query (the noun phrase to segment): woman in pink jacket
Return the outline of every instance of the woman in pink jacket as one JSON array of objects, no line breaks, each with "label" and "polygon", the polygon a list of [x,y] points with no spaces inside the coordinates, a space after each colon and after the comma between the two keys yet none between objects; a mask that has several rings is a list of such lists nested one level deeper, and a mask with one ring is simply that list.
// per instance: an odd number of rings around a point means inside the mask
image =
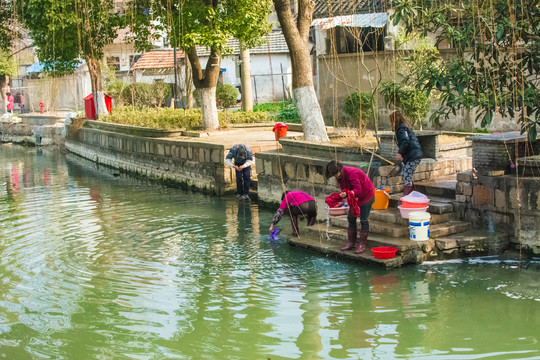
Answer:
[{"label": "woman in pink jacket", "polygon": [[[355,250],[357,254],[361,253],[365,250],[369,233],[369,223],[368,219],[373,201],[375,190],[373,184],[367,175],[362,170],[353,167],[343,166],[339,161],[331,161],[327,164],[325,174],[326,178],[335,177],[342,191],[340,195],[343,198],[347,197],[347,193],[343,190],[349,190],[356,197],[360,211],[360,221],[361,225],[360,238]],[[358,233],[356,217],[352,216],[350,211],[348,217],[348,240],[345,246],[340,249],[343,251],[353,249],[356,245]]]},{"label": "woman in pink jacket", "polygon": [[7,97],[7,112],[11,113],[13,112],[14,104],[14,97],[9,93],[10,92],[6,93]]},{"label": "woman in pink jacket", "polygon": [[299,233],[298,228],[298,218],[299,216],[307,218],[307,226],[311,226],[316,222],[317,211],[316,202],[308,193],[301,191],[288,191],[283,193],[281,198],[282,200],[281,205],[274,215],[272,223],[269,229],[270,233],[274,230],[274,226],[280,221],[284,212],[288,213],[290,217],[293,232],[292,233],[293,237],[298,237]]}]

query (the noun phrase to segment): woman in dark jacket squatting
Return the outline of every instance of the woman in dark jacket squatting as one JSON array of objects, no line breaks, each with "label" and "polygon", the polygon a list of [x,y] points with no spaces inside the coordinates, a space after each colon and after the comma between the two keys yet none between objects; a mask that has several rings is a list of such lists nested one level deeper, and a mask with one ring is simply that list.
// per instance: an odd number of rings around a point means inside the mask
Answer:
[{"label": "woman in dark jacket squatting", "polygon": [[402,177],[404,185],[404,197],[413,191],[413,175],[422,158],[423,154],[419,143],[417,137],[410,127],[407,121],[399,111],[395,111],[389,117],[392,127],[395,132],[395,136],[398,147],[398,153],[396,156],[396,161],[401,161],[403,165],[402,168]]},{"label": "woman in dark jacket squatting", "polygon": [[330,161],[326,167],[325,174],[326,178],[335,177],[341,189],[341,198],[345,198],[347,194],[344,190],[349,190],[356,198],[360,211],[360,221],[361,225],[360,238],[357,245],[357,239],[358,233],[356,217],[352,216],[351,211],[349,211],[348,218],[348,240],[345,246],[341,248],[342,251],[349,250],[356,246],[355,253],[359,254],[365,250],[369,234],[369,223],[368,219],[372,204],[374,200],[374,188],[373,184],[367,175],[362,170],[353,167],[343,166],[339,161]]}]

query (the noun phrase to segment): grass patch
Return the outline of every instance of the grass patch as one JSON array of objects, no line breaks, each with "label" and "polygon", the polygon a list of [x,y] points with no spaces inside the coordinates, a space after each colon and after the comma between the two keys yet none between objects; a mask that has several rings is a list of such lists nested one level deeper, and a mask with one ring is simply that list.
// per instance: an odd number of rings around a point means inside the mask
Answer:
[{"label": "grass patch", "polygon": [[[172,130],[184,128],[190,130],[200,129],[202,126],[202,118],[200,109],[188,110],[164,108],[157,108],[135,109],[131,107],[115,108],[113,113],[99,118],[99,121],[127,125],[145,127],[155,129]],[[269,115],[265,112],[250,112],[236,111],[234,112],[224,111],[218,113],[220,128],[227,128],[229,124],[259,123],[264,122],[271,122],[275,121],[275,117]]]},{"label": "grass patch", "polygon": [[253,111],[256,112],[268,112],[277,113],[284,109],[287,105],[292,104],[292,100],[289,100],[284,103],[285,102],[264,103],[253,105]]}]

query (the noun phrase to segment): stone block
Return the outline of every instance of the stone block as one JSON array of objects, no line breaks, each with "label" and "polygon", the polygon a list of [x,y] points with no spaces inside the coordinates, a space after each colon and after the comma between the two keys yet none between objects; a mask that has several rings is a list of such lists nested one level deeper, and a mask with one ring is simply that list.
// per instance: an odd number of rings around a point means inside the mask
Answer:
[{"label": "stone block", "polygon": [[257,167],[259,170],[258,174],[264,173],[262,174],[267,175],[269,176],[272,175],[272,162],[269,160],[263,160],[259,158],[256,159],[257,165]]},{"label": "stone block", "polygon": [[473,190],[472,184],[460,183],[463,184],[462,190],[462,194],[468,196],[472,196]]},{"label": "stone block", "polygon": [[187,148],[183,146],[180,149],[180,158],[183,159],[187,159],[188,157],[188,148]]},{"label": "stone block", "polygon": [[221,150],[219,149],[212,149],[211,152],[210,160],[212,163],[219,164],[223,162],[224,160],[223,154]]},{"label": "stone block", "polygon": [[204,156],[204,162],[209,163],[210,161],[211,154],[211,150],[209,149],[202,149]]},{"label": "stone block", "polygon": [[280,165],[278,161],[273,161],[271,167],[272,165],[272,175],[276,177],[281,178],[281,172]]},{"label": "stone block", "polygon": [[159,144],[158,142],[157,147],[157,155],[164,156],[165,154],[165,149],[163,144]]},{"label": "stone block", "polygon": [[284,167],[285,174],[288,179],[295,179],[296,173],[296,168],[295,164],[287,161]]},{"label": "stone block", "polygon": [[473,191],[472,200],[473,205],[477,206],[486,205],[491,205],[493,196],[490,188],[484,185],[478,185],[476,186],[475,186]]},{"label": "stone block", "polygon": [[192,160],[193,158],[193,149],[190,145],[187,149],[187,159]]},{"label": "stone block", "polygon": [[526,207],[527,203],[526,192],[522,188],[520,192],[516,187],[512,187],[509,192],[509,197],[508,195],[510,208],[515,209],[523,208]]},{"label": "stone block", "polygon": [[309,174],[308,181],[312,183],[319,184],[323,184],[325,183],[325,179],[322,173],[316,170],[320,167],[318,167],[310,166],[309,170]]},{"label": "stone block", "polygon": [[299,180],[305,180],[307,179],[307,175],[306,166],[303,164],[299,164],[297,165],[296,178]]},{"label": "stone block", "polygon": [[506,207],[506,196],[505,192],[499,189],[495,189],[495,207],[499,210],[505,209]]},{"label": "stone block", "polygon": [[192,153],[192,160],[196,162],[199,162],[200,160],[200,153],[201,149],[197,148],[193,148]]},{"label": "stone block", "polygon": [[458,243],[456,240],[452,239],[445,239],[441,238],[435,240],[436,247],[440,250],[444,251],[447,250],[458,248]]},{"label": "stone block", "polygon": [[456,201],[461,202],[467,202],[467,197],[464,195],[459,194],[457,195],[456,196]]}]

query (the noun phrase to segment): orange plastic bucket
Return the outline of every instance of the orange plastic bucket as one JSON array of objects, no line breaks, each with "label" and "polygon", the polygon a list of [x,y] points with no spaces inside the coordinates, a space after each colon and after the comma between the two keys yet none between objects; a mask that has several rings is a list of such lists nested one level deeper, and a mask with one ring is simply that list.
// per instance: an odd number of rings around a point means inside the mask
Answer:
[{"label": "orange plastic bucket", "polygon": [[273,131],[275,134],[275,139],[276,141],[283,137],[287,136],[287,133],[288,127],[286,124],[279,122],[281,123],[278,123],[274,126]]},{"label": "orange plastic bucket", "polygon": [[375,188],[375,196],[374,194],[375,199],[373,205],[372,204],[372,209],[379,210],[387,209],[388,208],[390,195],[389,196],[390,188],[386,188],[382,189]]}]

